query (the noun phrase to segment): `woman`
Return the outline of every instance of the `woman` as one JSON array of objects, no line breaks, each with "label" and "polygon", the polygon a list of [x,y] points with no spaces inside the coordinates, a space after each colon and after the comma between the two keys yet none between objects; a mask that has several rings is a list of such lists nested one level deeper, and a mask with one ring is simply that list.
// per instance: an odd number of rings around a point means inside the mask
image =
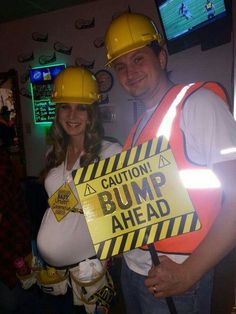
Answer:
[{"label": "woman", "polygon": [[[64,271],[69,270],[78,276],[78,267],[85,269],[87,274],[91,273],[90,264],[94,267],[101,267],[101,263],[96,259],[96,255],[73,181],[71,173],[74,170],[99,160],[103,159],[120,152],[121,148],[118,143],[113,143],[103,140],[103,129],[100,123],[98,115],[98,109],[96,103],[99,98],[97,82],[95,78],[87,69],[80,67],[69,67],[64,70],[56,77],[52,99],[56,104],[56,118],[50,130],[50,135],[52,142],[52,147],[47,156],[44,174],[45,178],[45,187],[49,197],[50,208],[48,208],[43,218],[37,238],[37,243],[40,254],[44,260],[48,265],[53,267],[58,271]],[[87,313],[95,313],[95,305],[84,302],[84,298],[80,295],[85,289],[78,286],[79,292],[76,288],[76,285],[73,285],[74,304],[84,304],[86,308]],[[85,294],[89,295],[88,287]]]}]

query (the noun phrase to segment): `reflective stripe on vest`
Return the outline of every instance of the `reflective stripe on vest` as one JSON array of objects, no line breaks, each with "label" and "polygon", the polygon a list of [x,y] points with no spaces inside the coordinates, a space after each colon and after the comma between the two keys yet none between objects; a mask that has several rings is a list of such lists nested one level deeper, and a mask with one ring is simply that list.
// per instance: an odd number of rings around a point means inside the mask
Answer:
[{"label": "reflective stripe on vest", "polygon": [[175,117],[176,117],[177,109],[178,105],[182,102],[189,88],[195,84],[190,84],[188,85],[183,87],[179,92],[172,103],[165,115],[157,132],[156,136],[165,136],[168,141],[169,141],[171,131],[172,123]]},{"label": "reflective stripe on vest", "polygon": [[[201,189],[210,188],[220,188],[220,183],[218,179],[215,175],[212,170],[208,169],[187,169],[179,171],[181,180],[185,188],[197,188]],[[163,136],[169,141],[170,137],[173,120],[175,119],[177,111],[177,107],[182,103],[188,90],[194,85],[192,82],[191,84],[184,86],[177,95],[165,115],[157,132],[156,137]]]}]

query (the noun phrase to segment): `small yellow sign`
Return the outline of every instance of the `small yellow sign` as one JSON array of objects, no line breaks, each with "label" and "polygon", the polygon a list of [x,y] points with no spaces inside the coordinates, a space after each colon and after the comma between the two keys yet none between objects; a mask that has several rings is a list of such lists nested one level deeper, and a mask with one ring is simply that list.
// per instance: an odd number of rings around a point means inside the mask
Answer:
[{"label": "small yellow sign", "polygon": [[71,188],[67,181],[49,198],[49,204],[58,222],[59,222],[77,205],[78,201]]},{"label": "small yellow sign", "polygon": [[75,183],[93,242],[98,256],[102,259],[163,239],[200,229],[200,223],[187,193],[180,180],[176,163],[168,143],[165,138],[159,137],[99,162],[77,170],[73,174]]}]

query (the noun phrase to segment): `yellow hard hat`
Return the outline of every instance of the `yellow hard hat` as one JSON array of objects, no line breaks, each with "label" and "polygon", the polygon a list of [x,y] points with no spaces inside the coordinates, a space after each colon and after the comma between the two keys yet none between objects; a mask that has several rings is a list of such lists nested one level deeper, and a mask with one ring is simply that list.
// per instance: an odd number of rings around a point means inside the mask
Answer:
[{"label": "yellow hard hat", "polygon": [[83,67],[79,66],[73,67],[72,66],[65,69],[58,74],[54,82],[52,97],[52,101],[56,103],[65,103],[86,104],[90,105],[99,100],[98,84],[94,75],[90,71]]},{"label": "yellow hard hat", "polygon": [[128,13],[124,13],[112,21],[105,35],[105,46],[107,50],[107,55],[108,65],[112,62],[117,58],[129,52],[143,47],[147,45],[153,41],[157,41],[161,48],[164,44],[164,40],[152,20],[146,16],[142,14]]}]

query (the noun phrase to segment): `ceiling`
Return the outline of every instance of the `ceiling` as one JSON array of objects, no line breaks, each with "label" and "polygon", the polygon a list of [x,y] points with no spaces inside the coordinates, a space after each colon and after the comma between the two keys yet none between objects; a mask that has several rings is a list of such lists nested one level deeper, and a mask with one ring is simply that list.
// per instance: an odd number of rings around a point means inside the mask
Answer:
[{"label": "ceiling", "polygon": [[57,10],[76,5],[88,2],[94,1],[96,0],[1,0],[0,23],[8,22],[11,21],[40,14],[49,12]]}]

